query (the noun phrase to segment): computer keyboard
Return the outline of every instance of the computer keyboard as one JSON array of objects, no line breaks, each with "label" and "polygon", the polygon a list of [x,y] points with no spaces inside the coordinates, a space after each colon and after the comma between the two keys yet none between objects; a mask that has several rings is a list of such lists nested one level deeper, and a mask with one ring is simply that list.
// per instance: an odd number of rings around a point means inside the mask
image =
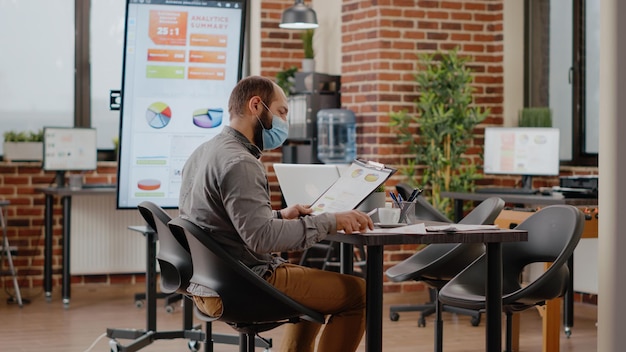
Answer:
[{"label": "computer keyboard", "polygon": [[499,194],[508,194],[529,195],[534,195],[539,193],[538,189],[523,188],[503,187],[487,187],[483,188],[479,188],[475,190],[476,193]]}]

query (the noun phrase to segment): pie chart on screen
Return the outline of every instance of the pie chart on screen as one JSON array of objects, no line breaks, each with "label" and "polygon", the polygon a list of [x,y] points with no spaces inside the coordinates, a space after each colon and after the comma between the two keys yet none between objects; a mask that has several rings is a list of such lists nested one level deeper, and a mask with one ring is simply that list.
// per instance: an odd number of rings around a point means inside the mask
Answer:
[{"label": "pie chart on screen", "polygon": [[170,107],[166,104],[162,102],[155,102],[149,106],[146,112],[146,119],[149,126],[156,129],[161,129],[168,125],[171,119],[171,111]]},{"label": "pie chart on screen", "polygon": [[193,123],[197,126],[203,128],[214,128],[222,124],[223,108],[211,108],[209,109],[199,109],[193,112]]},{"label": "pie chart on screen", "polygon": [[157,190],[159,189],[161,185],[161,181],[156,179],[143,179],[138,181],[137,186],[140,190],[149,191]]}]

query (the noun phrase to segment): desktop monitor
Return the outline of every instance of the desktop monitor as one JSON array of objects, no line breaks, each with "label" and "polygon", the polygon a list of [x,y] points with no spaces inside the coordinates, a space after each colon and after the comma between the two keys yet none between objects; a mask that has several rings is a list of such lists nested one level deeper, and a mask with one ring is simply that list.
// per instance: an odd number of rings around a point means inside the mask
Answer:
[{"label": "desktop monitor", "polygon": [[559,128],[547,128],[519,127],[515,128],[495,127],[487,127],[484,133],[484,174],[522,175],[523,188],[532,189],[532,176],[559,176]]},{"label": "desktop monitor", "polygon": [[57,187],[63,187],[65,183],[65,171],[80,171],[95,170],[97,167],[97,152],[96,129],[92,128],[47,127],[44,128],[43,149],[43,170],[48,171],[56,171],[56,181]]}]

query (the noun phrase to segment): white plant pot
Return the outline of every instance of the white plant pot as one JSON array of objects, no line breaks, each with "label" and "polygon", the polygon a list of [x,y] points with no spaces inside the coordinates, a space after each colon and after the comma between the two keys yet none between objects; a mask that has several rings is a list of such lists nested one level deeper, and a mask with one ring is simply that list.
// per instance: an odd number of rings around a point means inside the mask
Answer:
[{"label": "white plant pot", "polygon": [[43,154],[43,142],[4,142],[3,147],[3,157],[4,161],[41,161]]},{"label": "white plant pot", "polygon": [[315,60],[313,59],[307,58],[302,60],[302,72],[315,72]]}]

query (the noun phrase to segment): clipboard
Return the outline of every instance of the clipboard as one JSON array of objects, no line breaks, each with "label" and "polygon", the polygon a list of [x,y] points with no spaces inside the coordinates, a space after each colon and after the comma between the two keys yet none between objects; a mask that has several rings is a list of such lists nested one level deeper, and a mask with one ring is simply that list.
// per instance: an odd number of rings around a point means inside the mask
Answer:
[{"label": "clipboard", "polygon": [[354,209],[366,198],[388,179],[392,175],[398,170],[388,167],[383,164],[372,161],[366,161],[357,159],[353,161],[349,167],[343,171],[341,177],[316,199],[311,206],[314,215],[329,212],[339,212],[348,211]]}]

